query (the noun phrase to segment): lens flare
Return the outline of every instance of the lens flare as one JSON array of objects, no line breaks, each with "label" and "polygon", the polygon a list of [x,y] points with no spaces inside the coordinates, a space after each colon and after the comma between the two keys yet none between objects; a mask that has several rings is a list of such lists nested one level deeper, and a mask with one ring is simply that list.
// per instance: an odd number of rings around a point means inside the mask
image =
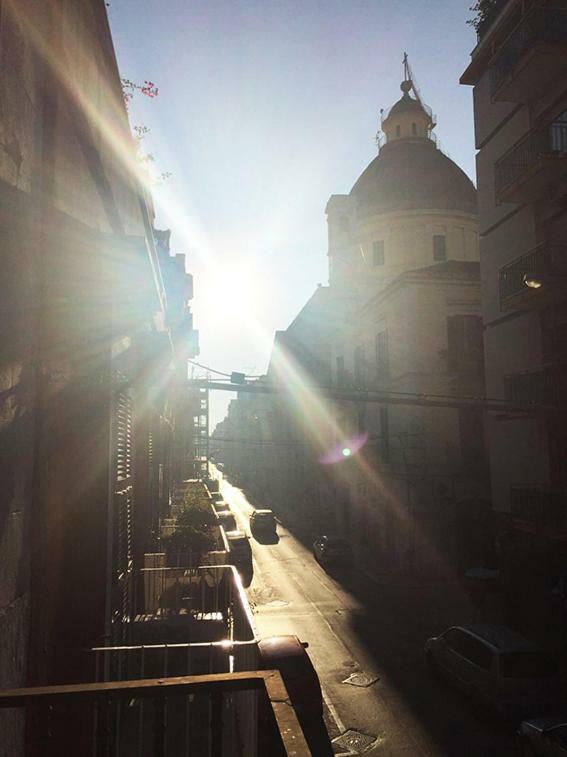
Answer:
[{"label": "lens flare", "polygon": [[343,440],[335,445],[320,458],[320,463],[324,465],[330,465],[338,463],[355,455],[364,447],[368,439],[368,433],[364,433],[353,438]]}]

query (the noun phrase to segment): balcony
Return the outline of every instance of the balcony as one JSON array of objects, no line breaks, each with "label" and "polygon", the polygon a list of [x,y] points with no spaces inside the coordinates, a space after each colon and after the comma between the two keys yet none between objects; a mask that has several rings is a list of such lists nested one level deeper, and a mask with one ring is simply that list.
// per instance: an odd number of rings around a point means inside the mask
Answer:
[{"label": "balcony", "polygon": [[[0,708],[25,708],[28,724],[33,723],[26,753],[46,757],[60,755],[120,757],[235,757],[243,752],[251,757],[262,754],[308,757],[310,752],[279,671],[267,670],[189,676],[136,679],[99,683],[39,687],[0,691]],[[240,698],[250,713],[265,712],[265,726],[257,735],[255,729],[242,733],[234,702]]]},{"label": "balcony", "polygon": [[559,118],[543,127],[531,131],[507,152],[495,165],[495,186],[497,202],[525,203],[534,202],[541,199],[552,199],[553,184],[563,177],[567,168],[567,120],[564,113]]},{"label": "balcony", "polygon": [[567,73],[567,9],[540,7],[533,9],[525,16],[499,49],[493,58],[489,67],[490,75],[490,91],[493,100],[520,103],[528,102],[541,95],[543,89]]},{"label": "balcony", "polygon": [[511,513],[513,520],[524,530],[543,532],[547,531],[551,535],[559,537],[567,535],[567,492],[553,490],[546,487],[522,486],[512,486],[510,491]]},{"label": "balcony", "polygon": [[[566,287],[560,283],[567,275],[567,244],[555,244],[543,243],[501,268],[499,274],[499,284],[500,306],[502,310],[515,309],[529,309],[533,307],[543,307],[552,304],[560,298],[565,299]],[[546,283],[541,287],[537,289],[526,286],[524,279],[526,274],[541,278]],[[552,282],[557,278],[557,286]]]},{"label": "balcony", "polygon": [[564,407],[567,403],[567,370],[565,366],[557,365],[552,365],[537,370],[505,376],[505,394],[508,401],[518,405],[534,405],[534,409],[545,407]]}]

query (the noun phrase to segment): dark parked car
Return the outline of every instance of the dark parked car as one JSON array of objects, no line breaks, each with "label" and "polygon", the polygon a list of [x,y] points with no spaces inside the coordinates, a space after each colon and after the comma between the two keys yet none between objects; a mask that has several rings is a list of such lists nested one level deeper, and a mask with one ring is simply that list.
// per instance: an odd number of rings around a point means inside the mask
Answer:
[{"label": "dark parked car", "polygon": [[520,757],[565,757],[567,753],[567,718],[563,716],[549,717],[522,721],[517,733]]},{"label": "dark parked car", "polygon": [[250,516],[250,527],[253,532],[265,534],[276,534],[276,521],[272,510],[266,509],[259,510],[254,510]]},{"label": "dark parked car", "polygon": [[559,695],[559,675],[557,662],[552,655],[505,626],[491,625],[454,626],[439,636],[429,639],[425,647],[426,662],[433,672],[441,673],[467,693],[503,717],[513,719],[537,716],[557,710]]},{"label": "dark parked car", "polygon": [[342,537],[330,536],[325,535],[318,538],[313,545],[313,553],[315,558],[322,566],[343,565],[351,565],[353,556],[352,550],[348,541]]}]

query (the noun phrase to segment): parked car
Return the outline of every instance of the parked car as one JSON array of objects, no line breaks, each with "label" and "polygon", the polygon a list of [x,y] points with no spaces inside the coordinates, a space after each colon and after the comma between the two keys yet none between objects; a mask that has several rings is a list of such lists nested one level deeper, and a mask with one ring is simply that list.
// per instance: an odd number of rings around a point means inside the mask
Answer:
[{"label": "parked car", "polygon": [[517,733],[520,757],[565,757],[567,753],[567,717],[560,716],[526,720],[521,723]]},{"label": "parked car", "polygon": [[321,689],[318,677],[314,667],[306,651],[308,644],[300,641],[296,635],[271,636],[258,642],[261,669],[275,669],[280,672],[301,725],[304,727],[311,719],[318,719],[322,717],[323,711],[323,703]]},{"label": "parked car", "polygon": [[238,567],[247,567],[251,565],[252,561],[252,552],[248,537],[244,532],[237,530],[225,532],[230,551],[229,558],[230,563]]},{"label": "parked car", "polygon": [[223,495],[218,491],[214,492],[211,492],[211,499],[213,503],[217,503],[218,502],[223,501]]},{"label": "parked car", "polygon": [[559,692],[557,663],[551,654],[505,626],[491,625],[454,626],[439,636],[429,639],[425,646],[426,661],[431,671],[442,674],[476,699],[503,717],[519,719],[551,712],[556,708]]},{"label": "parked car", "polygon": [[323,535],[316,540],[313,545],[313,553],[315,558],[322,566],[333,565],[349,565],[352,563],[353,555],[351,547],[348,541],[341,537]]},{"label": "parked car", "polygon": [[221,501],[215,502],[213,503],[213,507],[216,513],[223,512],[231,512],[230,504],[223,500],[219,500]]},{"label": "parked car", "polygon": [[239,530],[234,515],[230,512],[217,512],[216,514],[218,525],[224,528],[225,532],[234,531]]},{"label": "parked car", "polygon": [[266,509],[261,509],[259,510],[255,510],[251,513],[249,523],[250,521],[250,527],[253,532],[271,534],[276,534],[276,521],[272,510]]}]

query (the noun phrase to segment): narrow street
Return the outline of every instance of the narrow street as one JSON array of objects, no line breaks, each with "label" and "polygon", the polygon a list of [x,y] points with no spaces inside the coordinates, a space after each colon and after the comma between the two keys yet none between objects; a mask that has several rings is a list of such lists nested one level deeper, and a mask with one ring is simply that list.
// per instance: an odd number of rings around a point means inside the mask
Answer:
[{"label": "narrow street", "polygon": [[[469,603],[450,587],[381,587],[357,571],[330,576],[314,561],[310,548],[279,524],[277,545],[261,544],[251,537],[254,562],[254,576],[248,591],[260,637],[290,633],[309,643],[309,653],[321,680],[325,702],[325,719],[331,739],[351,729],[373,738],[366,755],[396,756],[504,757],[514,754],[512,736],[482,713],[475,712],[471,703],[444,683],[431,679],[426,672],[422,657],[423,642],[430,636],[452,624],[471,620]],[[253,508],[242,491],[221,479],[220,490],[233,510],[242,529],[249,534],[248,517]],[[343,682],[354,673],[363,673],[376,681],[366,687],[354,686]]]}]

